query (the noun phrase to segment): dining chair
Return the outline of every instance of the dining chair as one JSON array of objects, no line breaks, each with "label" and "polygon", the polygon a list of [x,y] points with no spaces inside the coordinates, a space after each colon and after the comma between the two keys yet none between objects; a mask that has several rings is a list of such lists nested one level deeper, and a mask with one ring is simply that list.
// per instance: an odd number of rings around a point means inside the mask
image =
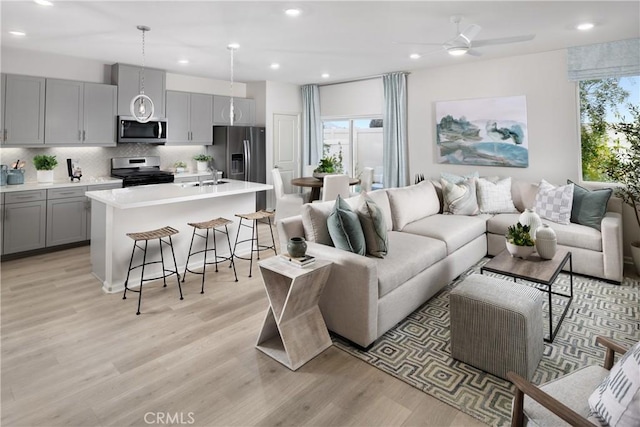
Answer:
[{"label": "dining chair", "polygon": [[272,169],[273,183],[276,200],[275,218],[273,222],[277,223],[281,219],[293,216],[300,214],[300,210],[304,202],[302,195],[295,193],[289,194],[285,194],[283,181],[280,172],[281,171],[277,168]]},{"label": "dining chair", "polygon": [[368,192],[372,190],[373,181],[374,175],[374,169],[370,167],[364,167],[360,177],[360,185],[361,191],[365,191]]},{"label": "dining chair", "polygon": [[350,197],[349,188],[349,176],[344,174],[337,174],[333,175],[328,175],[324,177],[322,192],[322,201],[335,201],[335,200],[339,194],[342,198],[346,198]]}]

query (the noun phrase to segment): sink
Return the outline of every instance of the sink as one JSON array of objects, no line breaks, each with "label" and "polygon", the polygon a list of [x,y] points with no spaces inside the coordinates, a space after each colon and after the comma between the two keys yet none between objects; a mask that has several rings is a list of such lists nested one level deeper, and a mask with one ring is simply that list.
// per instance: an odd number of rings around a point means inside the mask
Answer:
[{"label": "sink", "polygon": [[195,182],[191,182],[182,184],[183,187],[206,186],[210,186],[224,184],[228,183],[228,181],[220,180],[216,183],[213,182],[213,180],[205,180],[207,181]]}]

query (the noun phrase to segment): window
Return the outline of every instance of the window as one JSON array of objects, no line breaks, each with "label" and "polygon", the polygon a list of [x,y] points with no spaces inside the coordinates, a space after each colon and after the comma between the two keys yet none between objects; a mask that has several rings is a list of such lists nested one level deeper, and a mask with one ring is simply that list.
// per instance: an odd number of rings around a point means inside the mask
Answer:
[{"label": "window", "polygon": [[374,169],[374,187],[382,187],[383,161],[383,126],[381,118],[359,118],[355,119],[345,119],[323,120],[323,145],[325,153],[338,156],[342,151],[344,173],[357,178],[365,167],[370,167]]},{"label": "window", "polygon": [[614,181],[607,172],[608,168],[615,164],[616,152],[625,149],[628,144],[622,135],[616,133],[610,126],[615,123],[627,123],[633,119],[629,111],[629,105],[640,106],[640,76],[609,78],[598,80],[584,80],[579,82],[582,171],[583,180],[592,181],[609,182]]}]

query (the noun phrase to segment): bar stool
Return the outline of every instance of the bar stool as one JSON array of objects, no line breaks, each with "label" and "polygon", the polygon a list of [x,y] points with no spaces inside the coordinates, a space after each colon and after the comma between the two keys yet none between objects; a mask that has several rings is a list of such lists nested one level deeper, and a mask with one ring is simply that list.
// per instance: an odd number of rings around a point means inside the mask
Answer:
[{"label": "bar stool", "polygon": [[[143,282],[156,280],[162,278],[164,283],[164,287],[167,287],[166,277],[176,274],[180,295],[180,300],[183,300],[183,298],[175,256],[172,243],[171,236],[180,232],[172,227],[167,226],[162,228],[145,232],[127,233],[127,236],[134,240],[134,245],[126,278],[123,299],[126,299],[127,290],[139,293],[137,315],[140,314],[141,299]],[[160,252],[160,261],[155,261],[147,262],[146,257],[147,253],[148,241],[158,239]],[[145,266],[158,263],[162,263],[162,276],[144,279],[144,272]],[[128,282],[131,271],[141,267],[140,284],[139,290],[129,289]],[[162,244],[170,246],[172,256],[174,263],[174,270],[170,270],[165,268]],[[142,264],[132,267],[133,258],[135,254],[136,248],[143,251],[143,260]],[[144,247],[138,245],[139,241],[144,241]],[[168,237],[168,241],[162,240]]]},{"label": "bar stool", "polygon": [[[218,262],[230,261],[230,265],[233,269],[236,283],[238,281],[230,241],[227,225],[233,223],[230,219],[220,218],[198,223],[188,223],[188,225],[194,228],[184,273],[181,281],[184,283],[187,271],[196,274],[202,274],[202,281],[201,294],[204,294],[205,273],[207,265],[214,264],[216,273],[218,272]],[[217,255],[217,249],[215,237],[216,232],[226,235],[230,255],[227,257]],[[189,269],[188,265],[190,257],[200,253],[204,253],[204,262],[202,272],[196,272]],[[205,239],[205,249],[200,251],[192,252],[194,238],[197,236]],[[213,248],[208,248],[209,236],[209,230],[213,230]],[[212,250],[214,254],[214,262],[207,262],[207,253]],[[206,230],[206,234],[199,234],[196,230]],[[224,226],[224,231],[216,228]]]},{"label": "bar stool", "polygon": [[[252,277],[252,267],[253,253],[257,252],[257,258],[259,261],[259,253],[262,251],[272,249],[277,256],[277,252],[272,227],[271,219],[276,214],[265,210],[261,210],[253,213],[243,214],[236,214],[240,219],[233,252],[233,256],[237,258],[250,261],[250,266],[249,277]],[[260,245],[258,235],[258,221],[267,219],[271,235],[272,242],[271,246]],[[238,243],[251,242],[251,252],[249,258],[242,257],[235,255]],[[242,226],[251,228],[251,238],[239,241],[238,238]],[[243,224],[243,220],[250,221],[250,225],[246,224]]]}]

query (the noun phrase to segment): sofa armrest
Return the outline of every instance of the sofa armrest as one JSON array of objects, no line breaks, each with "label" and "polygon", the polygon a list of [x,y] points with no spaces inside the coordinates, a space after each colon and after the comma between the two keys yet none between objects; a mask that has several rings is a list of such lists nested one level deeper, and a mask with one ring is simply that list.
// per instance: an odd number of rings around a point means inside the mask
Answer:
[{"label": "sofa armrest", "polygon": [[377,338],[378,298],[378,288],[377,263],[375,259],[355,254],[333,247],[312,242],[308,242],[307,253],[321,259],[329,260],[333,262],[330,274],[320,300],[320,307],[328,328],[339,335],[363,347],[367,347]]},{"label": "sofa armrest", "polygon": [[620,213],[612,212],[607,212],[603,218],[601,224],[601,232],[603,253],[604,275],[606,279],[618,282],[621,282],[623,277],[623,245],[622,222],[622,217]]},{"label": "sofa armrest", "polygon": [[286,247],[289,239],[292,237],[306,237],[304,231],[301,215],[294,216],[280,219],[276,224],[279,239],[281,248],[281,252],[286,253],[287,251]]}]

